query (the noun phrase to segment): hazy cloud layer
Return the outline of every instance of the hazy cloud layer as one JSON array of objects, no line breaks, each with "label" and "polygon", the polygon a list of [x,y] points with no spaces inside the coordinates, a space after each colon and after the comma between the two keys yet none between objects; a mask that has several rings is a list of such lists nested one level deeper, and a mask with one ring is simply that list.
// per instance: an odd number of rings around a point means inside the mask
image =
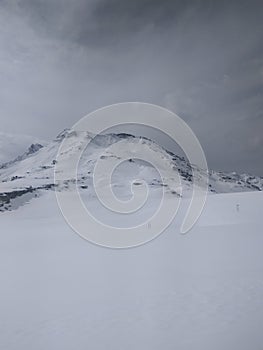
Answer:
[{"label": "hazy cloud layer", "polygon": [[159,104],[170,108],[187,121],[199,138],[206,152],[210,167],[215,169],[245,171],[263,175],[262,151],[263,145],[263,28],[263,2],[259,1],[150,0],[0,0],[0,113],[1,131],[33,134],[38,137],[51,138],[64,128],[70,126],[82,116],[99,107],[112,103],[137,100]]}]

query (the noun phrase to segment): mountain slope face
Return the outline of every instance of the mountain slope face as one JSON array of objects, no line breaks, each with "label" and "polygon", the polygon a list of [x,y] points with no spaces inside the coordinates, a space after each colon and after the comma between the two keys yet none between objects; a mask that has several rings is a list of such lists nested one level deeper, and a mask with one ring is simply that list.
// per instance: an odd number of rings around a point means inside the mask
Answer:
[{"label": "mountain slope face", "polygon": [[[158,172],[148,163],[132,157],[118,166],[113,174],[111,184],[114,193],[125,197],[126,193],[131,193],[131,184],[140,186],[144,180],[151,189],[161,189],[177,195],[181,195],[176,178],[177,170],[180,175],[181,183],[180,187],[183,196],[191,193],[193,178],[191,167],[188,161],[167,151],[152,141],[148,139],[125,134],[116,134],[100,135],[95,137],[87,132],[71,132],[65,129],[54,141],[43,147],[39,144],[33,145],[22,155],[0,167],[0,210],[9,210],[15,207],[14,202],[24,196],[28,199],[39,195],[39,190],[49,190],[56,186],[61,190],[69,190],[75,186],[76,180],[69,171],[74,155],[84,149],[79,165],[77,175],[77,184],[80,190],[87,191],[94,195],[93,176],[94,168],[98,160],[106,162],[115,161],[121,161],[118,150],[141,148],[145,154],[147,159],[152,158],[160,169],[164,169],[165,176],[162,181]],[[228,173],[209,171],[209,193],[226,192],[261,191],[263,187],[263,178],[244,174]],[[63,181],[55,184],[54,173],[57,162],[57,157],[61,144],[65,138],[67,143],[67,150],[60,155],[59,162],[63,162]],[[197,175],[201,177],[206,175],[201,169],[196,169]],[[86,141],[91,141],[89,145],[85,150]],[[100,174],[102,178],[102,184],[104,174]],[[114,144],[113,148],[106,149]]]},{"label": "mountain slope face", "polygon": [[26,135],[16,135],[1,133],[0,131],[0,165],[9,161],[12,159],[14,159],[24,153],[27,149],[30,144],[47,144],[44,142],[34,137]]}]

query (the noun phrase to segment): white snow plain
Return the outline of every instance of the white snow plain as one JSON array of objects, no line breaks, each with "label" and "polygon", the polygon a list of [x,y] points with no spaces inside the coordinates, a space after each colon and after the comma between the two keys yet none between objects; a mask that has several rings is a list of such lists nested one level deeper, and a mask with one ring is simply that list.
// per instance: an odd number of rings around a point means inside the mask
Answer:
[{"label": "white snow plain", "polygon": [[262,231],[263,197],[261,192],[210,195],[203,213],[195,227],[187,235],[179,235],[178,230],[187,202],[183,203],[182,208],[172,225],[155,240],[137,248],[121,250],[106,249],[92,244],[82,239],[68,227],[58,208],[54,192],[48,192],[16,210],[0,214],[0,276],[1,280],[0,295],[0,349],[7,350],[74,350],[114,350],[118,349],[135,350],[172,350],[176,349],[185,350],[262,350],[263,338],[262,328],[263,320],[263,236]]}]

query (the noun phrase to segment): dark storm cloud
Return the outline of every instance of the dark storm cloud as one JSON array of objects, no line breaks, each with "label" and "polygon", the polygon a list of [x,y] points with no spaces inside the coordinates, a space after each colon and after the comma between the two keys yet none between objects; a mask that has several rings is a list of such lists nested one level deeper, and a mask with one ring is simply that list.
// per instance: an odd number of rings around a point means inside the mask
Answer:
[{"label": "dark storm cloud", "polygon": [[99,46],[107,44],[112,41],[125,40],[148,27],[157,30],[169,25],[170,21],[174,23],[176,19],[187,7],[192,1],[178,1],[166,0],[162,1],[152,0],[131,1],[109,0],[104,1],[80,0],[76,2],[72,5],[72,1],[52,1],[26,0],[20,3],[20,7],[27,12],[29,7],[33,19],[37,22],[49,22],[49,29],[56,29],[55,35],[59,35],[68,39],[76,41],[83,45],[92,45]]},{"label": "dark storm cloud", "polygon": [[211,168],[252,172],[263,174],[262,156],[263,138],[263,31],[262,25],[263,1],[165,0],[20,0],[1,0],[0,5],[0,118],[2,131],[11,131],[33,133],[42,137],[52,137],[63,128],[71,125],[89,111],[107,104],[125,101],[137,100],[159,104],[168,107],[186,120],[196,133],[205,149]]}]

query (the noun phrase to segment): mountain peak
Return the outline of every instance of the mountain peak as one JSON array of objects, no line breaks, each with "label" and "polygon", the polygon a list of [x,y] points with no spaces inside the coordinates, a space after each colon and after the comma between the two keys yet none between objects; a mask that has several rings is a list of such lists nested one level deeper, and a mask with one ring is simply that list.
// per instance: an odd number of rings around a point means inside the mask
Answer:
[{"label": "mountain peak", "polygon": [[[183,190],[183,194],[191,191],[193,183],[193,177],[191,165],[187,160],[172,153],[148,138],[134,136],[126,133],[98,135],[93,139],[92,134],[88,132],[72,131],[65,129],[59,134],[55,140],[44,146],[39,143],[32,143],[25,153],[1,167],[0,178],[1,189],[0,194],[18,190],[28,190],[51,189],[57,185],[54,181],[54,173],[61,142],[67,137],[67,150],[60,155],[60,159],[65,166],[65,173],[63,169],[61,189],[68,190],[75,186],[76,180],[66,169],[71,165],[71,157],[83,150],[79,164],[77,184],[80,189],[92,191],[94,168],[99,159],[110,165],[117,159],[121,161],[121,157],[124,156],[122,164],[113,171],[113,186],[124,193],[128,193],[130,185],[134,179],[140,179],[146,182],[152,190],[163,188],[175,194],[174,188],[177,171],[180,176]],[[263,178],[243,174],[239,175],[235,172],[229,173],[209,171],[209,193],[229,192],[258,191],[263,191]],[[159,164],[166,174],[164,183],[159,177],[158,173],[147,160],[147,156],[155,160],[155,164]],[[146,160],[142,161],[136,158],[136,149],[142,149],[143,154],[146,155]],[[206,176],[201,169],[194,168],[200,177]],[[134,156],[129,157],[128,153],[134,151]],[[91,141],[88,146],[84,149],[87,140]],[[129,161],[124,162],[128,155]]]}]

